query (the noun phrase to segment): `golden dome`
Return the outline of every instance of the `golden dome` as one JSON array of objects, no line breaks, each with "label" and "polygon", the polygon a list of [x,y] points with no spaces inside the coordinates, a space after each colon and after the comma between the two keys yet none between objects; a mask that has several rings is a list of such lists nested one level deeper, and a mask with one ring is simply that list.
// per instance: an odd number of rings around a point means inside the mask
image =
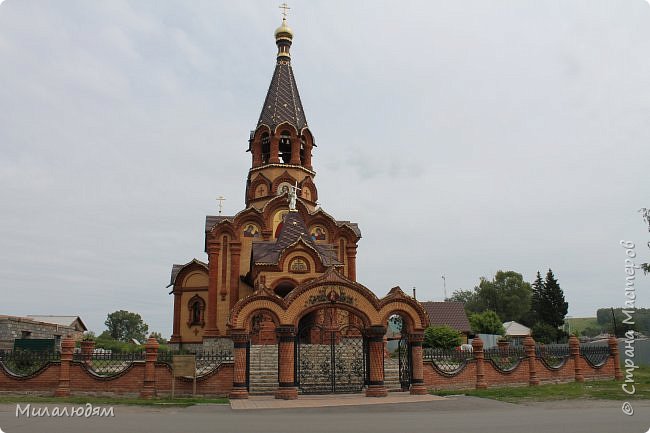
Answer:
[{"label": "golden dome", "polygon": [[285,34],[289,36],[291,39],[293,36],[293,32],[291,28],[287,25],[286,18],[283,18],[281,26],[276,29],[275,32],[275,36],[277,39],[280,35]]}]

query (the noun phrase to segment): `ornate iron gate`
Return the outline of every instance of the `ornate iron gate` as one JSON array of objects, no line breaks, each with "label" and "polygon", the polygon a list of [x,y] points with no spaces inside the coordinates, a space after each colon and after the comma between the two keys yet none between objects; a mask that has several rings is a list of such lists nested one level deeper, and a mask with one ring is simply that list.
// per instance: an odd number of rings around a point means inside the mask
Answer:
[{"label": "ornate iron gate", "polygon": [[362,329],[353,325],[344,326],[333,330],[317,324],[312,324],[299,329],[296,338],[296,353],[295,360],[296,383],[302,394],[333,393],[347,393],[360,392],[366,384],[366,344]]},{"label": "ornate iron gate", "polygon": [[412,363],[411,358],[411,353],[407,336],[402,336],[398,343],[399,371],[399,377],[402,390],[407,390],[410,388],[411,380]]}]

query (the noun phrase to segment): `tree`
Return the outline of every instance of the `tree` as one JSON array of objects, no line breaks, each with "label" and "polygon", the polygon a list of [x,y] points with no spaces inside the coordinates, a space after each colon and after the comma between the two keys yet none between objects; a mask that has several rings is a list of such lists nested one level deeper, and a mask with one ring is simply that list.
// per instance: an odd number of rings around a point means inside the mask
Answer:
[{"label": "tree", "polygon": [[441,326],[431,326],[425,329],[424,336],[424,343],[425,347],[447,349],[451,349],[458,346],[462,343],[461,333],[458,331],[446,325]]},{"label": "tree", "polygon": [[539,343],[549,344],[557,341],[558,335],[558,329],[547,323],[541,322],[537,322],[532,328],[532,335],[535,341]]},{"label": "tree", "polygon": [[470,315],[469,319],[473,333],[494,334],[502,335],[506,332],[498,315],[493,310],[487,310],[481,313],[474,313]]},{"label": "tree", "polygon": [[634,330],[645,334],[650,333],[650,309],[642,308],[635,309],[632,321],[629,320],[629,315],[623,312],[628,309],[618,308],[613,309],[616,327],[614,325],[614,321],[612,317],[612,308],[602,308],[597,310],[597,323],[607,332],[614,334],[614,329],[616,328],[616,337],[622,337],[627,330]]},{"label": "tree", "polygon": [[447,300],[457,302],[462,302],[465,306],[465,312],[468,314],[482,310],[477,290],[463,290],[459,289],[454,291],[451,296],[452,297]]},{"label": "tree", "polygon": [[536,278],[532,285],[531,307],[530,312],[527,318],[523,322],[526,326],[531,326],[540,320],[540,315],[544,308],[543,294],[544,290],[544,283],[542,279],[541,275],[539,271],[537,271]]},{"label": "tree", "polygon": [[468,314],[490,310],[496,312],[499,317],[505,321],[515,320],[519,321],[529,314],[531,301],[532,291],[530,283],[524,281],[522,275],[513,271],[503,271],[499,270],[491,281],[482,276],[478,286],[473,291],[463,290],[455,291],[450,299],[465,302],[465,309]]},{"label": "tree", "polygon": [[139,314],[130,312],[124,310],[120,310],[112,313],[108,314],[105,324],[108,328],[108,332],[113,339],[125,342],[129,342],[133,339],[143,342],[146,338],[148,327]]},{"label": "tree", "polygon": [[544,281],[543,302],[544,309],[540,313],[539,319],[546,323],[558,328],[564,324],[564,319],[568,311],[568,304],[565,300],[563,292],[551,269],[549,268]]},{"label": "tree", "polygon": [[161,344],[167,344],[167,340],[166,339],[162,337],[161,333],[155,331],[151,333],[150,336],[151,337],[155,338],[158,343]]}]

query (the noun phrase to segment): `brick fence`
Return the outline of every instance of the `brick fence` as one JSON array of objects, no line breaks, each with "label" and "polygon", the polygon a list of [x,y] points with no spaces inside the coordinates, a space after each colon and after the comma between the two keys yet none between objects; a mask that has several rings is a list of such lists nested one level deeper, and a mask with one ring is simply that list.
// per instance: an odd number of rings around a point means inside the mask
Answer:
[{"label": "brick fence", "polygon": [[[0,391],[9,392],[24,392],[50,394],[61,397],[77,394],[114,394],[135,395],[145,398],[170,394],[172,387],[172,372],[169,363],[158,361],[158,343],[150,337],[145,346],[145,355],[141,360],[136,356],[112,366],[115,370],[106,375],[98,374],[99,367],[93,368],[92,362],[98,363],[92,355],[92,348],[83,347],[80,356],[73,356],[75,342],[70,339],[63,339],[60,359],[47,361],[37,370],[24,375],[19,375],[12,372],[4,364],[0,365]],[[233,374],[232,363],[227,361],[219,364],[197,377],[197,395],[227,396],[232,388]],[[175,394],[187,395],[192,393],[193,382],[190,378],[176,377]]]},{"label": "brick fence", "polygon": [[[592,347],[585,345],[581,346],[573,336],[568,345],[556,346],[537,346],[529,336],[521,347],[484,349],[481,339],[473,339],[473,351],[467,352],[425,350],[423,367],[424,385],[429,389],[468,389],[510,385],[526,385],[533,386],[543,383],[564,382],[597,379],[621,379],[616,340],[611,338],[607,346]],[[170,395],[172,387],[172,374],[170,365],[171,355],[158,352],[158,343],[151,338],[146,342],[144,354],[113,354],[108,361],[102,361],[101,355],[93,354],[92,345],[82,345],[81,353],[74,354],[75,342],[71,339],[63,339],[61,355],[51,359],[45,359],[31,371],[12,372],[4,358],[0,364],[0,392],[22,393],[27,392],[62,396],[85,394],[116,394],[135,395],[145,398]],[[232,357],[216,358],[200,369],[197,379],[197,395],[227,396],[232,390],[234,376]],[[180,377],[175,379],[175,392],[180,395],[192,394],[192,379]]]},{"label": "brick fence", "polygon": [[608,342],[608,346],[581,346],[576,337],[571,337],[569,345],[557,346],[537,346],[531,337],[527,337],[522,348],[499,348],[484,350],[482,341],[478,338],[473,340],[473,351],[466,355],[424,356],[424,382],[428,389],[479,389],[496,386],[511,385],[524,385],[535,386],[541,383],[582,382],[587,379],[622,379],[620,368],[617,341],[612,337]]}]

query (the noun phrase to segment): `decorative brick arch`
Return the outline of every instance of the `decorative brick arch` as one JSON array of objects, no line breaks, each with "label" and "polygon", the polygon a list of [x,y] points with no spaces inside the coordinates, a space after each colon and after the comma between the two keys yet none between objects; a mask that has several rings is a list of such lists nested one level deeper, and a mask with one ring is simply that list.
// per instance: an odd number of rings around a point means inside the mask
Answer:
[{"label": "decorative brick arch", "polygon": [[299,285],[285,298],[280,298],[269,288],[261,287],[250,296],[240,300],[233,307],[228,324],[229,328],[235,330],[246,330],[246,320],[253,310],[267,309],[277,315],[282,326],[295,326],[307,310],[312,311],[316,307],[334,306],[343,308],[367,319],[367,326],[384,326],[389,316],[398,313],[406,317],[415,332],[422,332],[428,325],[428,318],[425,311],[416,300],[408,296],[397,287],[391,290],[386,297],[379,299],[374,293],[364,286],[349,279],[339,273],[335,268],[330,267],[322,276]]},{"label": "decorative brick arch", "polygon": [[[387,395],[387,390],[384,384],[384,369],[383,365],[384,343],[383,339],[387,329],[386,324],[391,314],[400,313],[408,322],[413,368],[413,380],[411,386],[411,393],[418,394],[426,393],[423,383],[422,352],[421,342],[424,329],[429,324],[427,314],[417,301],[407,295],[398,287],[392,289],[384,298],[380,299],[366,287],[342,275],[334,267],[330,267],[319,277],[296,286],[285,298],[280,298],[270,289],[263,286],[259,288],[249,297],[239,300],[232,309],[228,324],[229,332],[235,343],[235,377],[241,378],[246,376],[243,370],[247,362],[246,343],[250,337],[249,321],[254,313],[261,310],[271,313],[278,319],[279,325],[276,329],[278,337],[279,370],[280,386],[276,392],[276,398],[290,399],[297,398],[297,389],[292,381],[294,377],[294,338],[301,318],[313,311],[329,307],[345,310],[360,318],[364,327],[364,337],[367,341],[368,373],[369,379],[366,396],[382,397]],[[232,398],[248,398],[244,384],[234,380]]]}]

